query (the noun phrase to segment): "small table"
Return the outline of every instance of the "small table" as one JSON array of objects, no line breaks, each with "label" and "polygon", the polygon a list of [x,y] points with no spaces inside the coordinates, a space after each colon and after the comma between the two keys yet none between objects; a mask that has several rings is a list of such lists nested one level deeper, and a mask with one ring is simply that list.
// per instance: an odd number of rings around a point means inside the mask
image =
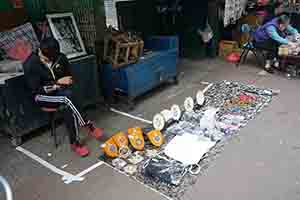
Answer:
[{"label": "small table", "polygon": [[280,68],[283,70],[287,68],[285,67],[289,64],[294,65],[296,65],[296,66],[300,64],[300,55],[289,55],[287,56],[280,56],[280,60],[281,60],[280,64]]}]

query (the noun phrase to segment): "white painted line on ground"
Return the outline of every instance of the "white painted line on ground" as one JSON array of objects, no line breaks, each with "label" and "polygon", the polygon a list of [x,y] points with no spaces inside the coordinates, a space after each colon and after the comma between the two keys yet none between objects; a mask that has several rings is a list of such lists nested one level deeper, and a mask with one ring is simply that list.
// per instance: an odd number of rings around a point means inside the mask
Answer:
[{"label": "white painted line on ground", "polygon": [[29,157],[39,163],[53,172],[57,174],[62,176],[62,180],[66,183],[67,182],[72,183],[73,181],[77,181],[79,182],[84,180],[84,178],[82,177],[75,176],[71,174],[56,167],[48,162],[44,160],[38,156],[23,148],[19,146],[15,149],[21,152]]},{"label": "white painted line on ground", "polygon": [[[140,181],[134,177],[132,177],[135,181],[141,184],[145,187],[153,191],[153,192],[157,193],[165,198],[169,200],[173,200],[172,198],[154,189]],[[103,164],[107,166],[117,172],[119,172],[119,173],[128,177],[130,177],[129,175],[124,172],[123,172],[120,170],[119,170],[104,162]]]},{"label": "white painted line on ground", "polygon": [[168,100],[180,95],[184,93],[184,90],[182,89],[180,90],[179,90],[176,92],[168,96],[167,97]]},{"label": "white painted line on ground", "polygon": [[[27,150],[22,147],[17,147],[16,150],[23,153],[32,159],[39,163],[53,172],[57,174],[62,176],[62,180],[63,180],[65,184],[69,184],[73,182],[80,182],[84,180],[86,178],[82,177],[84,176],[100,166],[104,164],[103,163],[102,161],[98,162],[90,167],[84,170],[76,175],[72,175],[72,174],[62,170],[56,167],[48,162],[44,160],[38,156]],[[66,165],[62,166],[64,167],[68,166]]]},{"label": "white painted line on ground", "polygon": [[202,81],[201,84],[205,85],[209,85],[211,83],[204,81]]},{"label": "white painted line on ground", "polygon": [[113,108],[109,108],[111,109],[109,110],[113,112],[127,117],[141,121],[145,123],[152,124],[152,121],[147,120],[139,117],[137,117],[133,115],[120,111]]},{"label": "white painted line on ground", "polygon": [[65,168],[68,167],[68,164],[66,164],[60,167],[63,169]]},{"label": "white painted line on ground", "polygon": [[[100,166],[103,165],[104,162],[100,161],[99,162],[84,170],[76,175],[74,176],[78,177],[82,177],[89,173]],[[68,184],[71,182],[65,181],[66,184]]]},{"label": "white painted line on ground", "polygon": [[213,83],[210,84],[206,87],[204,88],[202,92],[205,94],[206,90],[207,92],[209,88],[213,86]]}]

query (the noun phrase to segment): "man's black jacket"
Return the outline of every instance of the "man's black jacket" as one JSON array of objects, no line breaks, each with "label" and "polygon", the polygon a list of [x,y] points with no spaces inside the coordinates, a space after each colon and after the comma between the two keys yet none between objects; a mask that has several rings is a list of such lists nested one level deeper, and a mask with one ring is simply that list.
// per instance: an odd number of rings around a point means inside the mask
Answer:
[{"label": "man's black jacket", "polygon": [[68,60],[64,54],[60,54],[60,55],[50,68],[49,68],[43,64],[40,60],[39,56],[35,54],[31,54],[31,56],[27,59],[23,65],[25,77],[25,79],[27,87],[31,90],[34,95],[37,94],[46,94],[46,92],[44,88],[46,86],[51,86],[55,84],[59,79],[67,76],[71,76],[70,67],[69,61]]}]

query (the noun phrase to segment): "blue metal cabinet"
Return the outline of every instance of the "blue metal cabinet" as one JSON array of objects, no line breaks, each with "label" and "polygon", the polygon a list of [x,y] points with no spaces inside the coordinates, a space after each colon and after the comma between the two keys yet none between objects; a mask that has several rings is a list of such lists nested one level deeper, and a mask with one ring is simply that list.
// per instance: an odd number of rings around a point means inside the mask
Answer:
[{"label": "blue metal cabinet", "polygon": [[82,57],[75,59],[70,60],[71,68],[71,70],[75,84],[74,83],[73,90],[74,94],[76,95],[80,104],[84,107],[88,105],[95,104],[99,98],[100,94],[98,76],[98,69],[97,60],[95,55],[87,55],[89,56]]},{"label": "blue metal cabinet", "polygon": [[105,97],[111,97],[114,90],[118,90],[125,94],[129,99],[133,99],[151,90],[167,80],[176,78],[177,74],[178,46],[178,41],[177,37],[153,37],[145,42],[145,47],[149,48],[154,52],[141,58],[138,63],[133,64],[114,70],[110,64],[103,65],[102,77],[103,83],[102,82],[103,89],[103,93]]}]

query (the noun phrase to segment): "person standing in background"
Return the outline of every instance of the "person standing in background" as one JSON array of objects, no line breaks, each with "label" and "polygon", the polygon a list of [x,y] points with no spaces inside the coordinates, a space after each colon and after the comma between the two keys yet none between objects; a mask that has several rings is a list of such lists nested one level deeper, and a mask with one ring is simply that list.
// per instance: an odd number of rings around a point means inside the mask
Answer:
[{"label": "person standing in background", "polygon": [[264,24],[265,24],[270,21],[279,16],[284,14],[284,3],[280,2],[277,2],[271,6],[268,13],[266,14],[268,15],[264,17],[263,25]]}]

